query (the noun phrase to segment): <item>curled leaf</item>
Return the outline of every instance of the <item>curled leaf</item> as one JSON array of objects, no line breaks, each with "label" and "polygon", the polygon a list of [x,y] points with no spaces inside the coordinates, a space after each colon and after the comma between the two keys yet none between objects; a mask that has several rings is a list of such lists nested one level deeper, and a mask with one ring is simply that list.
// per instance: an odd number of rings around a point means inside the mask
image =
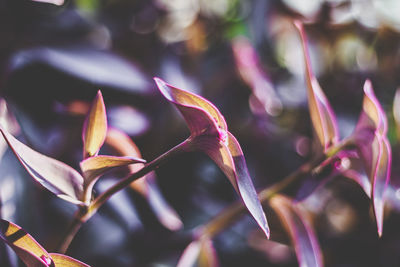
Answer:
[{"label": "curled leaf", "polygon": [[94,100],[87,116],[84,124],[82,136],[84,149],[83,154],[84,159],[90,157],[97,155],[100,148],[103,144],[106,136],[107,130],[107,120],[105,107],[102,95],[99,90]]},{"label": "curled leaf", "polygon": [[90,267],[90,266],[86,264],[68,256],[61,254],[54,253],[50,253],[51,258],[53,261],[55,265],[55,267]]},{"label": "curled leaf", "polygon": [[180,258],[178,262],[177,267],[188,267],[192,266],[205,267],[218,267],[219,265],[218,259],[214,248],[211,239],[204,237],[203,236],[200,240],[196,240],[190,243],[186,248]]},{"label": "curled leaf", "polygon": [[270,200],[270,204],[280,218],[289,234],[293,243],[298,261],[300,266],[323,266],[322,256],[320,247],[315,234],[310,224],[305,216],[305,211],[301,210],[300,207],[288,198],[281,195],[277,195]]},{"label": "curled leaf", "polygon": [[226,123],[223,117],[213,104],[199,96],[171,86],[159,79],[155,78],[156,83],[164,96],[175,105],[184,117],[191,132],[191,136],[188,140],[191,149],[202,151],[212,158],[225,174],[235,189],[242,199],[246,207],[267,236],[269,238],[269,229],[266,217],[248,172],[244,156],[239,144],[234,136],[228,132]]},{"label": "curled leaf", "polygon": [[22,261],[29,267],[48,267],[51,262],[51,257],[43,247],[31,236],[20,227],[17,225],[2,219],[0,219],[0,238],[10,246],[15,252]]},{"label": "curled leaf", "polygon": [[0,131],[17,158],[30,175],[38,182],[47,189],[59,197],[76,204],[82,204],[84,179],[78,172],[71,167],[57,160],[44,155],[32,149],[16,139],[16,138],[0,127]]},{"label": "curled leaf", "polygon": [[160,91],[164,96],[164,97],[175,105],[184,117],[191,132],[191,136],[208,135],[212,135],[220,137],[223,139],[224,134],[227,130],[227,126],[224,118],[216,107],[212,103],[201,97],[177,88],[170,85],[158,78],[154,78]]},{"label": "curled leaf", "polygon": [[307,88],[309,109],[313,127],[317,138],[317,146],[324,151],[338,142],[339,138],[336,119],[332,108],[313,73],[310,60],[306,37],[303,26],[300,21],[295,21],[294,23],[300,34],[304,55],[306,71],[305,70]]},{"label": "curled leaf", "polygon": [[[180,229],[183,225],[183,224],[175,210],[170,206],[162,195],[155,180],[154,172],[147,174],[144,178],[137,180],[130,184],[131,188],[139,193],[146,198],[150,206],[161,223],[167,228],[174,231]],[[115,153],[121,156],[128,156],[140,158],[142,157],[140,151],[136,145],[131,139],[130,137],[123,132],[114,128],[109,128],[106,138],[105,143],[113,149]],[[132,164],[127,166],[132,174],[143,168],[143,164],[139,163],[137,164]]]},{"label": "curled leaf", "polygon": [[383,224],[384,193],[390,179],[391,159],[391,148],[387,136],[387,118],[382,108],[373,91],[371,82],[367,80],[364,85],[364,90],[363,109],[353,135],[354,142],[356,143],[361,159],[363,160],[366,172],[371,182],[371,196],[373,204],[373,208],[376,220],[379,236],[382,236]]}]

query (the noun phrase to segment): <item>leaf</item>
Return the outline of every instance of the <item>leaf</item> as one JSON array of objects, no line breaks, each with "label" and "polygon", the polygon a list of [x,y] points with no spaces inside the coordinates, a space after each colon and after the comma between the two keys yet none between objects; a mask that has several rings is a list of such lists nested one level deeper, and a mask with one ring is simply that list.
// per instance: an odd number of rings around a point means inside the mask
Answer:
[{"label": "leaf", "polygon": [[374,212],[376,219],[378,231],[378,235],[382,237],[383,227],[383,223],[384,203],[385,199],[384,198],[386,189],[390,179],[391,163],[391,148],[389,143],[386,138],[382,138],[381,148],[382,150],[380,159],[375,176],[373,183],[371,196],[373,201]]},{"label": "leaf", "polygon": [[90,267],[90,266],[86,264],[68,256],[61,254],[54,253],[50,253],[50,255],[53,261],[54,261],[55,267]]},{"label": "leaf", "polygon": [[317,138],[317,146],[325,151],[331,146],[338,143],[339,137],[337,126],[336,118],[332,108],[313,73],[310,60],[305,32],[303,26],[300,21],[295,21],[294,23],[300,34],[304,55],[306,70],[305,72],[306,78],[308,97],[308,101],[309,109],[314,131],[315,131]]},{"label": "leaf", "polygon": [[281,195],[275,195],[270,201],[271,207],[275,210],[290,236],[293,243],[298,261],[300,266],[312,266],[314,267],[323,266],[322,256],[320,247],[315,234],[303,211],[299,206],[294,204],[290,199]]},{"label": "leaf", "polygon": [[201,97],[177,88],[167,84],[159,78],[155,78],[158,87],[163,95],[176,106],[185,119],[192,134],[188,140],[190,145],[190,149],[202,151],[212,158],[225,174],[235,189],[241,197],[245,205],[267,236],[269,238],[269,230],[267,220],[249,175],[243,154],[239,144],[233,135],[228,132],[226,123],[222,115],[213,104]]},{"label": "leaf", "polygon": [[84,148],[83,154],[84,159],[97,155],[100,148],[103,144],[106,136],[107,130],[107,120],[105,107],[102,95],[100,90],[99,90],[95,99],[93,102],[85,121],[82,136]]},{"label": "leaf", "polygon": [[54,253],[48,253],[35,239],[19,226],[15,224],[2,219],[0,219],[0,238],[9,245],[23,262],[29,267],[47,267],[51,266],[60,267],[90,267],[90,266],[68,256],[60,254]]},{"label": "leaf", "polygon": [[220,143],[217,145],[211,142],[210,138],[204,138],[200,142],[200,138],[198,138],[197,145],[198,149],[208,154],[221,169],[232,184],[235,189],[242,199],[245,205],[255,219],[268,238],[270,233],[266,217],[247,169],[247,167],[243,153],[239,144],[234,136],[228,132],[227,146]]},{"label": "leaf", "polygon": [[64,0],[33,0],[31,1],[37,2],[46,3],[55,5],[60,6],[64,4]]},{"label": "leaf", "polygon": [[18,140],[2,128],[0,128],[0,131],[8,144],[20,162],[30,175],[38,182],[47,189],[59,197],[76,204],[82,204],[84,179],[78,172],[71,167],[55,159],[46,156],[35,151]]},{"label": "leaf", "polygon": [[364,86],[364,90],[363,109],[356,127],[355,131],[367,129],[371,129],[375,131],[381,135],[386,135],[387,131],[387,119],[384,111],[374,93],[370,80],[366,80]]},{"label": "leaf", "polygon": [[[131,188],[139,193],[146,198],[150,206],[161,223],[168,229],[174,231],[182,228],[183,224],[175,210],[170,206],[162,195],[155,180],[154,171],[141,179],[139,179],[130,184]],[[113,149],[115,153],[121,156],[129,156],[141,158],[142,157],[140,151],[136,145],[131,139],[130,137],[123,132],[114,128],[109,128],[107,134],[105,143]],[[143,164],[138,163],[127,166],[132,174],[143,168]]]},{"label": "leaf", "polygon": [[45,260],[47,259],[51,259],[50,255],[47,252],[37,241],[20,227],[17,225],[2,219],[0,219],[0,238],[9,245],[23,262],[29,267],[49,267]]},{"label": "leaf", "polygon": [[190,130],[191,136],[208,135],[218,136],[222,138],[224,134],[227,130],[227,126],[224,118],[216,107],[212,103],[201,97],[196,95],[174,87],[157,78],[154,79],[159,89],[164,96],[166,98],[176,106],[185,119]]},{"label": "leaf", "polygon": [[190,243],[186,248],[182,254],[178,262],[177,267],[188,267],[192,266],[205,267],[218,267],[219,265],[215,250],[212,243],[211,239],[204,237],[203,236],[200,240],[196,240]]},{"label": "leaf", "polygon": [[363,160],[366,172],[372,184],[371,193],[372,202],[378,230],[378,235],[382,236],[383,223],[384,194],[390,179],[391,161],[391,148],[387,136],[387,118],[381,106],[374,93],[371,82],[367,80],[364,85],[364,90],[363,109],[353,134],[353,138],[357,146],[360,156]]},{"label": "leaf", "polygon": [[142,159],[127,156],[123,157],[115,156],[100,155],[98,156],[94,156],[81,161],[80,166],[82,171],[85,178],[85,183],[88,184],[94,183],[100,176],[111,169],[136,163],[145,163],[146,161]]}]

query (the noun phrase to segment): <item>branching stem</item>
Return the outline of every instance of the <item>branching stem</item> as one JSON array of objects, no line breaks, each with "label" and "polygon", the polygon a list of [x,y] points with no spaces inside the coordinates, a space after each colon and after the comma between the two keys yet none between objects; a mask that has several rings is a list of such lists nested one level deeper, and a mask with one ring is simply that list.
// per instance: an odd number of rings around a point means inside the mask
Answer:
[{"label": "branching stem", "polygon": [[130,185],[134,181],[144,176],[150,172],[158,168],[162,164],[172,157],[176,155],[190,150],[190,139],[188,139],[174,147],[147,164],[141,169],[135,173],[129,175],[116,183],[96,198],[87,206],[82,206],[75,212],[74,218],[69,227],[61,242],[58,247],[57,251],[60,253],[65,254],[72,241],[76,234],[79,230],[83,223],[90,219],[97,211],[111,196]]}]

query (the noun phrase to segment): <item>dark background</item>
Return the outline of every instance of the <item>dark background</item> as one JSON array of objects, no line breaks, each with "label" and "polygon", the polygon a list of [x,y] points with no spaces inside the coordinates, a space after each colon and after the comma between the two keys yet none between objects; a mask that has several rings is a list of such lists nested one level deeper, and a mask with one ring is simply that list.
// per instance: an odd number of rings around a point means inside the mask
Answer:
[{"label": "dark background", "polygon": [[[0,0],[0,93],[7,99],[21,126],[21,139],[44,154],[52,156],[77,168],[81,157],[81,133],[84,116],[67,108],[73,103],[90,103],[99,88],[103,93],[108,113],[109,124],[127,132],[139,146],[145,159],[151,160],[185,139],[189,133],[182,118],[157,90],[151,77],[157,76],[180,88],[200,94],[216,105],[225,117],[230,131],[237,137],[244,151],[251,176],[257,189],[261,189],[283,178],[309,159],[312,132],[307,105],[300,40],[292,24],[293,18],[305,22],[314,71],[337,116],[342,139],[351,134],[361,110],[364,80],[370,78],[389,120],[389,137],[393,150],[393,162],[390,200],[386,210],[383,237],[378,238],[369,200],[360,187],[348,179],[338,176],[317,190],[305,200],[305,206],[311,212],[326,266],[400,266],[399,201],[397,197],[399,151],[396,115],[393,111],[394,95],[400,84],[400,5],[395,1],[296,1],[160,0],[145,1],[119,0],[66,0],[61,6],[25,0]],[[209,158],[198,152],[176,157],[157,170],[157,179],[163,195],[180,216],[185,228],[177,233],[164,229],[151,212],[146,201],[134,191],[127,189],[112,198],[79,232],[68,254],[94,266],[175,266],[183,250],[189,242],[188,235],[191,229],[206,222],[237,198],[227,179]],[[32,181],[9,150],[5,152],[0,165],[0,184],[1,216],[20,225],[51,251],[73,214],[74,206],[58,199]],[[214,243],[221,266],[298,266],[294,253],[289,245],[265,240],[252,219],[247,216],[216,238]],[[258,55],[258,64],[252,67],[260,74],[259,79],[270,90],[262,96],[276,99],[272,108],[255,95],[254,83],[242,77],[232,48],[242,36]],[[114,180],[110,177],[97,185],[96,191],[102,190]],[[2,246],[0,258],[5,263],[14,256],[7,256]],[[270,221],[277,221],[275,214],[266,213]],[[282,230],[276,222],[272,229]]]}]

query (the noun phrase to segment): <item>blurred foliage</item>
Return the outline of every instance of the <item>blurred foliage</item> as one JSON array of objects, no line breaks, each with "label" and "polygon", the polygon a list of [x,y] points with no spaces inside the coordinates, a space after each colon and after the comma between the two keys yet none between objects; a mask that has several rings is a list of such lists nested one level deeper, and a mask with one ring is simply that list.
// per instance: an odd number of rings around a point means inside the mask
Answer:
[{"label": "blurred foliage", "polygon": [[[226,118],[229,129],[241,143],[255,187],[260,189],[280,180],[310,158],[311,126],[308,112],[303,62],[300,41],[292,23],[293,18],[304,21],[309,40],[312,65],[320,84],[337,114],[341,137],[350,135],[361,110],[363,82],[370,78],[389,119],[389,135],[393,150],[393,164],[390,194],[391,202],[387,207],[383,236],[378,240],[368,198],[356,184],[340,176],[333,179],[304,200],[305,207],[311,212],[326,266],[399,266],[399,203],[400,169],[396,163],[399,159],[399,138],[393,113],[393,99],[400,82],[400,2],[396,0],[324,0],[317,1],[273,0],[154,0],[150,1],[138,0],[66,0],[61,5],[27,0],[1,0],[0,5],[0,94],[8,100],[21,126],[23,141],[40,151],[76,167],[81,159],[83,112],[100,87],[103,92],[105,103],[116,114],[109,116],[109,124],[128,133],[138,145],[145,159],[150,160],[184,139],[189,134],[182,118],[157,93],[150,77],[157,76],[176,86],[202,95],[215,104]],[[191,153],[174,159],[157,171],[157,179],[163,194],[183,220],[185,228],[176,234],[160,225],[143,196],[127,189],[114,197],[80,230],[68,254],[93,266],[175,266],[181,253],[190,241],[189,230],[208,221],[237,197],[216,165],[203,154]],[[60,233],[65,230],[73,212],[73,206],[56,198],[32,182],[16,161],[10,151],[6,151],[0,164],[0,183],[1,217],[23,226],[47,249],[55,247]],[[244,218],[213,241],[221,266],[297,266],[296,259],[279,222],[271,223],[272,239],[284,242],[266,241],[252,220]],[[258,58],[257,68],[266,83],[269,89],[282,104],[278,112],[268,112],[253,87],[240,71],[234,52],[234,45],[238,37],[246,39]],[[0,243],[0,262],[17,261]],[[116,178],[111,176],[95,186],[99,193]]]}]

